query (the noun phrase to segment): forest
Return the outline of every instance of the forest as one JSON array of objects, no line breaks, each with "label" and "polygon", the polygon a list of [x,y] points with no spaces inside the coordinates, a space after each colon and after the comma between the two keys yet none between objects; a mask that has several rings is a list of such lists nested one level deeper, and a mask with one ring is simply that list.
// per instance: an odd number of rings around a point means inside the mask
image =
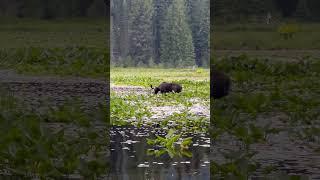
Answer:
[{"label": "forest", "polygon": [[109,4],[109,0],[67,0],[69,1],[61,0],[4,0],[0,0],[0,17],[9,17],[30,18],[53,19],[59,18],[78,17],[106,17],[106,10],[105,6]]},{"label": "forest", "polygon": [[257,0],[244,0],[240,1],[230,0],[214,0],[211,4],[211,18],[213,18],[215,22],[229,22],[242,20],[243,21],[263,21],[267,14],[270,13],[273,17],[280,18],[291,18],[302,21],[320,21],[320,1],[316,0],[263,0],[265,1]]},{"label": "forest", "polygon": [[111,65],[129,67],[135,66],[144,67],[152,67],[156,66],[163,67],[190,67],[195,66],[204,67],[208,67],[209,59],[209,55],[210,11],[209,0],[157,0],[153,1],[147,0],[141,0],[133,1],[121,0],[115,1],[111,1],[111,47],[112,55]]},{"label": "forest", "polygon": [[[265,23],[269,13],[273,21],[280,19],[293,19],[303,21],[318,21],[320,18],[319,8],[320,2],[316,0],[267,0],[263,1],[255,0],[245,0],[241,1],[229,0],[215,0],[210,2],[209,0],[139,0],[135,1],[125,0],[72,0],[68,1],[56,0],[32,0],[28,1],[18,0],[0,0],[0,13],[1,17],[35,18],[48,20],[52,19],[67,18],[98,18],[104,17],[110,12],[105,12],[111,7],[111,15],[112,27],[110,41],[112,45],[111,52],[112,59],[111,64],[114,66],[130,67],[134,66],[151,67],[157,66],[162,67],[189,67],[193,66],[208,67],[209,59],[210,14],[212,19],[211,23],[222,24],[232,22],[243,22],[248,23],[252,22]],[[211,10],[209,10],[209,3],[211,3]]]}]

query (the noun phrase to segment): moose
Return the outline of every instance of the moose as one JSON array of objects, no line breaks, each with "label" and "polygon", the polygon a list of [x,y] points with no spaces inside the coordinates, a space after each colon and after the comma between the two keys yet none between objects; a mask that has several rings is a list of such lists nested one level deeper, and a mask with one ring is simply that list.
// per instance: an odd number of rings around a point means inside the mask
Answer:
[{"label": "moose", "polygon": [[231,82],[230,78],[224,73],[220,71],[218,71],[213,68],[211,68],[210,79],[211,77],[210,90],[210,97],[212,97],[214,99],[219,99],[228,95],[230,90]]},{"label": "moose", "polygon": [[176,83],[171,83],[163,82],[157,87],[153,88],[151,84],[150,87],[151,85],[151,89],[154,89],[154,94],[158,94],[156,93],[161,92],[161,94],[166,93],[172,92],[176,93],[180,93],[182,90],[182,86]]}]

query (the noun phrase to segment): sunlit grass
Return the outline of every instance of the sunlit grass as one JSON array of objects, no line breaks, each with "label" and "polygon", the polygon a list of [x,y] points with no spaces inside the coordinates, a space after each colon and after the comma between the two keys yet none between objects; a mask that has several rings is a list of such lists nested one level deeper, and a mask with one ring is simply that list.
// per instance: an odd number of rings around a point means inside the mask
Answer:
[{"label": "sunlit grass", "polygon": [[[122,85],[133,85],[149,87],[150,83],[160,83],[164,81],[168,82],[171,81],[209,81],[210,77],[209,78],[210,70],[208,69],[169,69],[147,68],[111,68],[111,75],[110,73],[111,83]],[[154,84],[152,85],[158,85]]]},{"label": "sunlit grass", "polygon": [[[183,107],[183,110],[166,118],[163,122],[173,121],[178,124],[174,127],[177,129],[183,129],[183,127],[187,127],[189,131],[198,130],[203,132],[206,131],[208,124],[208,119],[204,120],[203,118],[196,115],[193,115],[188,112],[188,108],[194,105],[196,101],[204,106],[208,107],[210,102],[209,97],[210,90],[209,73],[210,73],[209,69],[168,69],[146,68],[111,68],[111,82],[113,85],[128,86],[141,86],[145,89],[146,93],[142,94],[137,94],[134,92],[129,92],[119,96],[116,92],[111,91],[111,121],[113,125],[121,125],[126,124],[125,121],[132,118],[136,118],[133,124],[137,125],[142,122],[142,118],[149,118],[153,115],[150,108],[153,107]],[[183,88],[182,92],[180,93],[159,94],[157,95],[153,94],[150,85],[157,86],[162,82],[175,82],[181,84]],[[167,123],[160,123],[161,127],[166,127]]]}]

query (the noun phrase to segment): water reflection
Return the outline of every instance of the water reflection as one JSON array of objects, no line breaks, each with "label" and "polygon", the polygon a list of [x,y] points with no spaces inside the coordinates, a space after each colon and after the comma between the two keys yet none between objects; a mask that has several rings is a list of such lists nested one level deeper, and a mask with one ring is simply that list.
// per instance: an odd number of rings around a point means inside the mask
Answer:
[{"label": "water reflection", "polygon": [[141,180],[146,179],[163,180],[161,179],[170,180],[180,179],[184,180],[195,179],[210,180],[210,169],[209,158],[210,148],[208,134],[201,134],[193,135],[193,143],[189,149],[192,153],[192,158],[184,157],[175,157],[171,159],[168,154],[163,155],[158,158],[147,155],[147,149],[153,148],[147,144],[146,138],[151,138],[157,135],[165,135],[165,132],[160,128],[150,128],[143,127],[139,128],[131,126],[124,127],[114,127],[110,129],[111,147],[111,172],[108,178],[118,180]]}]

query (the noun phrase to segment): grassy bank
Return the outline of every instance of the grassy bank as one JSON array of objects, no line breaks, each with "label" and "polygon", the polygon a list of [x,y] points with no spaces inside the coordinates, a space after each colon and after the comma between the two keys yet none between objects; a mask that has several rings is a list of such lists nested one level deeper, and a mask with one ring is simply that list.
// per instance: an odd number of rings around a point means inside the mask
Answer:
[{"label": "grassy bank", "polygon": [[109,33],[107,33],[109,28],[107,21],[107,19],[78,19],[56,20],[46,21],[42,20],[26,19],[1,19],[0,36],[1,37],[0,48],[11,48],[34,47],[40,47],[51,48],[71,46],[81,46],[101,48],[108,48],[109,44]]},{"label": "grassy bank", "polygon": [[285,39],[280,35],[279,28],[284,25],[280,23],[268,25],[264,24],[245,24],[231,23],[229,24],[215,24],[212,29],[212,36],[211,47],[214,47],[215,50],[226,50],[231,49],[240,50],[271,50],[284,49],[295,50],[316,49],[320,49],[320,24],[313,23],[292,23],[298,28],[291,39]]},{"label": "grassy bank", "polygon": [[103,48],[91,48],[85,46],[81,47],[50,48],[33,47],[25,48],[20,48],[0,50],[0,69],[10,69],[22,74],[39,75],[51,75],[66,76],[87,77],[100,78],[105,79],[108,77],[109,65],[109,53]]},{"label": "grassy bank", "polygon": [[29,19],[1,19],[0,35],[2,39],[0,43],[0,69],[12,69],[23,74],[46,75],[72,76],[102,78],[106,78],[108,75],[109,62],[108,37],[108,28],[106,19],[81,19],[53,20],[49,21]]}]

